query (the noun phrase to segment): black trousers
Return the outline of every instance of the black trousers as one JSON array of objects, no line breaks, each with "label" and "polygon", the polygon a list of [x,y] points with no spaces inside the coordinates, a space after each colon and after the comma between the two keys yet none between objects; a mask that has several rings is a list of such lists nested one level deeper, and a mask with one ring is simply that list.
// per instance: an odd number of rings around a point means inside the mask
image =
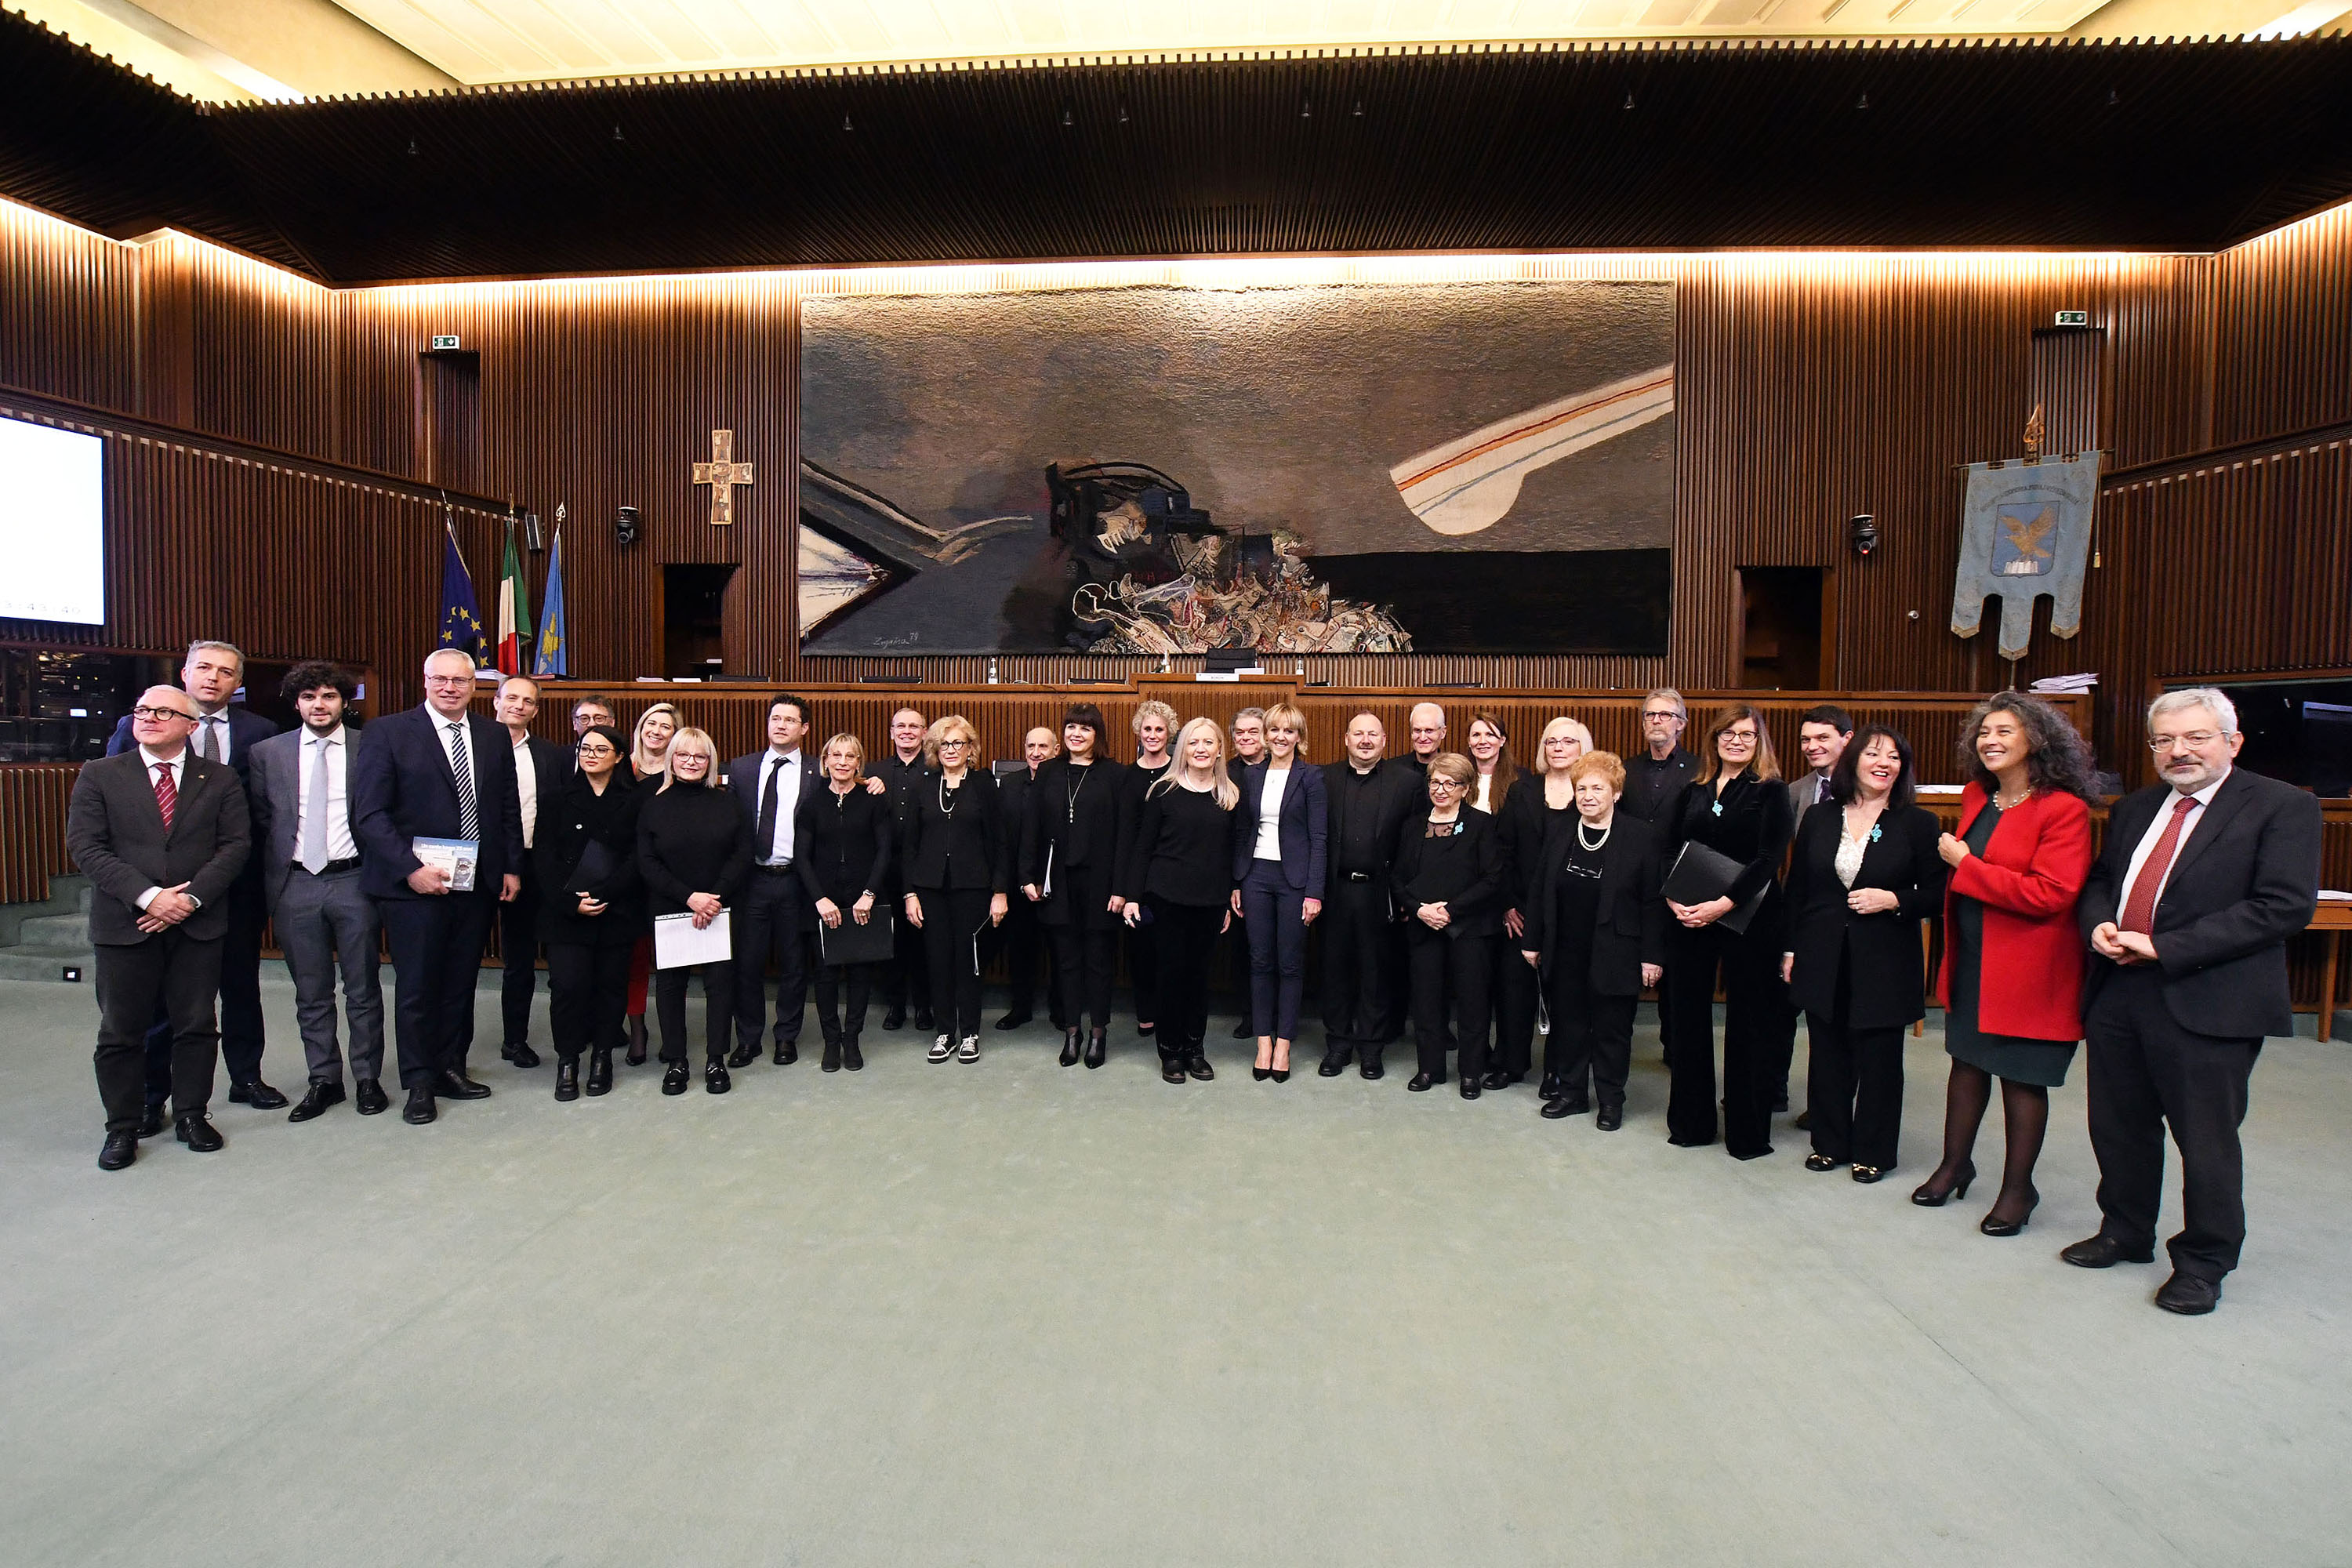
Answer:
[{"label": "black trousers", "polygon": [[1753,933],[1740,936],[1717,923],[1693,930],[1674,923],[1669,929],[1665,984],[1674,1004],[1666,1029],[1671,1088],[1667,1120],[1671,1140],[1683,1144],[1710,1144],[1717,1131],[1713,994],[1717,966],[1722,969],[1727,1003],[1723,1047],[1723,1132],[1727,1152],[1745,1159],[1770,1152],[1771,1064],[1779,984],[1777,943],[1768,936],[1773,922],[1759,919]]},{"label": "black trousers", "polygon": [[1074,923],[1048,927],[1068,1027],[1108,1028],[1116,969],[1117,931]]},{"label": "black trousers", "polygon": [[778,962],[775,1036],[777,1043],[797,1042],[802,1029],[807,997],[808,952],[801,912],[805,895],[793,871],[755,867],[739,900],[730,905],[735,963],[735,1017],[739,1044],[748,1051],[761,1050],[766,1026],[765,967],[772,950]]},{"label": "black trousers", "polygon": [[1793,1062],[1795,1037],[1800,1011],[1790,997],[1787,984],[1780,980],[1776,970],[1773,978],[1777,1006],[1774,1028],[1764,1069],[1770,1093],[1769,1103],[1777,1103],[1785,1096]]},{"label": "black trousers", "polygon": [[488,931],[499,903],[494,889],[472,893],[379,900],[383,923],[391,946],[395,980],[394,1035],[402,1087],[409,1089],[428,1085],[440,1071],[464,1072],[471,1036],[476,987]]},{"label": "black trousers", "polygon": [[1494,1045],[1489,1066],[1524,1078],[1531,1065],[1540,979],[1535,968],[1525,962],[1518,941],[1506,934],[1495,940],[1494,1001]]},{"label": "black trousers", "polygon": [[1127,958],[1135,1015],[1139,1023],[1158,1023],[1162,1008],[1160,999],[1161,958],[1156,922],[1129,930],[1126,933]]},{"label": "black trousers", "polygon": [[2185,1226],[2168,1244],[2173,1268],[2180,1272],[2216,1282],[2238,1266],[2245,1233],[2241,1126],[2248,1107],[2250,1080],[2263,1041],[2200,1035],[2181,1027],[2165,1004],[2161,972],[2134,967],[2109,976],[2086,1014],[2088,1125],[2101,1175],[2097,1192],[2104,1234],[2136,1250],[2152,1246],[2160,1205],[2167,1127],[2181,1153]]},{"label": "black trousers", "polygon": [[[572,1061],[592,1047],[614,1048],[623,1044],[629,975],[629,955],[636,933],[621,927],[619,939],[592,943],[551,941],[547,944],[551,1026],[554,1047],[560,1058]],[[683,1033],[681,991],[679,1024]]]},{"label": "black trousers", "polygon": [[1460,1046],[1459,1071],[1466,1078],[1485,1073],[1490,1012],[1494,937],[1455,936],[1430,929],[1415,919],[1406,927],[1411,1006],[1420,1070],[1443,1082],[1446,1073],[1447,1024],[1450,1014]]},{"label": "black trousers", "polygon": [[[1544,1065],[1545,1076],[1559,1078],[1566,1097],[1578,1101],[1591,1098],[1602,1106],[1622,1107],[1630,1071],[1633,1027],[1638,995],[1604,995],[1592,989],[1588,955],[1561,955],[1543,988],[1549,1026]],[[1525,967],[1525,961],[1515,951],[1512,956]]]},{"label": "black trousers", "polygon": [[100,1018],[93,1067],[110,1133],[136,1131],[149,1101],[150,1025],[161,1010],[170,1021],[170,1074],[166,1086],[177,1115],[207,1110],[220,1041],[215,1010],[225,938],[194,939],[176,927],[129,944],[97,944],[92,975]]},{"label": "black trousers", "polygon": [[[234,1085],[259,1079],[265,1042],[258,979],[262,932],[268,918],[264,899],[257,887],[242,879],[230,890],[227,930],[219,942],[218,1017],[218,1058]],[[177,1028],[161,1002],[145,1036],[145,1096],[148,1103],[160,1105],[172,1091]]]},{"label": "black trousers", "polygon": [[899,916],[894,932],[894,956],[884,967],[887,1004],[892,1007],[921,1014],[933,1007],[933,993],[927,942],[921,931],[909,925],[902,917],[904,888],[895,889],[893,915]]},{"label": "black trousers", "polygon": [[687,988],[688,976],[701,976],[705,1003],[706,1059],[718,1062],[727,1055],[733,1037],[735,1004],[735,965],[730,961],[656,970],[654,976],[655,1007],[660,1037],[659,1057],[666,1061],[688,1060]]},{"label": "black trousers", "polygon": [[935,1016],[935,1030],[956,1039],[980,1032],[982,1000],[976,945],[988,923],[988,911],[992,894],[989,889],[912,889],[923,911],[922,937],[929,961],[929,993]]},{"label": "black trousers", "polygon": [[500,987],[503,1045],[528,1043],[531,1006],[537,985],[539,888],[535,875],[525,874],[518,899],[499,906],[498,921],[503,968]]},{"label": "black trousers", "polygon": [[1321,1001],[1328,1054],[1343,1056],[1360,1050],[1373,1059],[1402,1033],[1405,992],[1399,929],[1389,912],[1389,892],[1384,881],[1354,882],[1342,874],[1333,877],[1323,910],[1315,925],[1321,940]]},{"label": "black trousers", "polygon": [[1148,928],[1158,953],[1160,1004],[1155,1036],[1162,1058],[1186,1059],[1204,1051],[1207,1025],[1207,980],[1212,955],[1229,908],[1180,904],[1154,898],[1146,900],[1153,918]]},{"label": "black trousers", "polygon": [[1045,932],[1033,904],[1016,890],[1009,900],[1006,919],[982,939],[983,966],[1002,953],[1007,968],[1010,1014],[1033,1015],[1040,970],[1045,972],[1049,1016],[1057,1027],[1066,1026],[1059,975],[1045,952]]},{"label": "black trousers", "polygon": [[1832,994],[1836,1009],[1832,1016],[1808,1012],[1809,1053],[1808,1116],[1813,1152],[1838,1163],[1892,1169],[1897,1164],[1905,1078],[1903,1026],[1856,1028],[1848,1016],[1851,994],[1850,955],[1842,950]]},{"label": "black trousers", "polygon": [[[830,1045],[856,1040],[863,1031],[875,971],[882,965],[867,963],[842,964],[819,964],[814,971],[814,984],[816,1012],[824,1040]],[[845,1018],[840,1008],[845,990],[846,994],[847,1013]]]}]

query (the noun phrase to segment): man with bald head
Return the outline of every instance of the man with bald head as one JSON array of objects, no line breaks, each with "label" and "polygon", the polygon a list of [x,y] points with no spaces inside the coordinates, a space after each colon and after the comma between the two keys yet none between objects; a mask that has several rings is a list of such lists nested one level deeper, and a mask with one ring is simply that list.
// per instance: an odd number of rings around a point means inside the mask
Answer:
[{"label": "man with bald head", "polygon": [[1325,765],[1329,877],[1322,915],[1322,1003],[1327,1047],[1319,1076],[1338,1077],[1353,1057],[1365,1079],[1381,1078],[1383,1048],[1402,1035],[1403,1019],[1402,932],[1391,914],[1390,868],[1401,826],[1424,798],[1423,779],[1405,760],[1383,760],[1388,737],[1378,715],[1366,711],[1351,716],[1345,732],[1345,755]]},{"label": "man with bald head", "polygon": [[[1008,1031],[1030,1022],[1045,939],[1034,905],[1025,899],[1014,899],[995,935],[1007,954],[1010,1007],[995,1026]],[[1061,753],[1058,731],[1042,725],[1027,731],[1023,742],[1023,768],[998,773],[1000,853],[1016,857],[1034,800],[1033,790],[1039,768]],[[1049,1015],[1056,1031],[1066,1027],[1058,973],[1050,963],[1045,966]]]},{"label": "man with bald head", "polygon": [[1425,783],[1429,763],[1444,749],[1447,732],[1446,714],[1442,706],[1433,702],[1421,702],[1412,706],[1407,718],[1410,753],[1398,760],[1410,768]]},{"label": "man with bald head", "polygon": [[180,688],[158,685],[142,693],[130,715],[134,747],[82,767],[69,802],[67,845],[76,865],[95,887],[89,919],[100,1020],[94,1065],[107,1121],[99,1165],[112,1172],[134,1163],[146,1110],[144,1037],[160,1007],[172,1020],[171,1091],[178,1140],[197,1152],[224,1147],[207,1118],[219,1039],[215,1011],[231,890],[250,856],[250,826],[247,792],[229,763],[196,757],[187,744],[201,718],[197,704]]}]

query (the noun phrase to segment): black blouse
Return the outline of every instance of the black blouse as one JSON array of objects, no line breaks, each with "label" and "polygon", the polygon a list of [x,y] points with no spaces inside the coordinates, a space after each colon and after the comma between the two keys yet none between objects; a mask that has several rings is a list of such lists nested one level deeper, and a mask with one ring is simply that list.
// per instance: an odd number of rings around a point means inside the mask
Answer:
[{"label": "black blouse", "polygon": [[1492,816],[1467,807],[1461,809],[1452,833],[1430,837],[1431,820],[1427,811],[1408,817],[1401,829],[1393,867],[1398,914],[1411,928],[1419,925],[1416,909],[1425,903],[1446,903],[1451,919],[1447,929],[1458,936],[1486,936],[1500,932],[1505,882],[1499,835]]},{"label": "black blouse", "polygon": [[1228,904],[1233,887],[1230,866],[1234,813],[1218,805],[1213,794],[1172,784],[1149,792],[1140,805],[1131,854],[1118,886],[1130,900],[1145,895],[1173,904],[1213,908]]},{"label": "black blouse", "polygon": [[888,899],[894,839],[893,822],[899,804],[889,795],[876,796],[860,784],[843,795],[828,785],[803,796],[796,812],[794,833],[795,867],[811,900],[829,900],[845,911],[869,890],[879,900]]},{"label": "black blouse", "polygon": [[715,893],[723,903],[731,902],[749,873],[753,856],[753,826],[731,790],[677,784],[646,800],[637,816],[636,851],[652,915],[685,913],[688,895],[698,892]]},{"label": "black blouse", "polygon": [[904,883],[912,889],[981,889],[1006,891],[1010,881],[999,853],[994,781],[987,773],[968,770],[960,787],[950,789],[940,773],[929,773],[908,784],[901,812],[906,840],[900,858]]},{"label": "black blouse", "polygon": [[[583,773],[573,773],[552,799],[541,802],[532,858],[542,893],[541,935],[547,942],[599,944],[634,940],[643,930],[642,887],[636,852],[637,815],[644,796],[639,788],[624,780],[617,768],[600,795]],[[604,873],[568,889],[593,845]],[[579,914],[578,900],[583,891],[608,906],[600,916]]]}]

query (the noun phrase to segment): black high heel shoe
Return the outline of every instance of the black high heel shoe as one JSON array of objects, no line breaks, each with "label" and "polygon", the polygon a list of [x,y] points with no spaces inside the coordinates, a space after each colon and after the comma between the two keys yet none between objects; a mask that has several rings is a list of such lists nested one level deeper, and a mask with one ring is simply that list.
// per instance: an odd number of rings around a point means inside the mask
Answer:
[{"label": "black high heel shoe", "polygon": [[1254,1079],[1259,1081],[1265,1081],[1271,1075],[1271,1068],[1265,1067],[1254,1065],[1252,1070]]},{"label": "black high heel shoe", "polygon": [[1075,1066],[1078,1063],[1081,1054],[1081,1031],[1075,1026],[1066,1030],[1063,1047],[1059,1057],[1059,1065],[1066,1068]]},{"label": "black high heel shoe", "polygon": [[1100,1068],[1107,1058],[1107,1030],[1100,1028],[1091,1029],[1084,1058],[1085,1066],[1089,1069]]},{"label": "black high heel shoe", "polygon": [[1988,1237],[2014,1237],[2026,1228],[2032,1214],[2039,1203],[2038,1190],[2028,1187],[2029,1199],[2024,1211],[2012,1221],[1997,1220],[1992,1213],[1989,1213],[1979,1224],[1979,1231]]},{"label": "black high heel shoe", "polygon": [[1910,1201],[1917,1206],[1940,1207],[1955,1198],[1964,1200],[1977,1173],[1972,1162],[1965,1166],[1955,1184],[1939,1191],[1935,1184],[1937,1176],[1942,1174],[1940,1169],[1911,1194]]}]

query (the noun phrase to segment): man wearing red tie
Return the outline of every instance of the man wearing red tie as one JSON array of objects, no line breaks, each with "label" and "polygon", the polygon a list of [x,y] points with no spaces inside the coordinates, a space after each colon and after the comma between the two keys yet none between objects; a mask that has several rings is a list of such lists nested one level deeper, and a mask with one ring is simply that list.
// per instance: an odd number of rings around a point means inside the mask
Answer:
[{"label": "man wearing red tie", "polygon": [[2163,783],[2121,799],[2076,908],[2094,955],[2084,983],[2090,1134],[2100,1168],[2100,1233],[2063,1250],[2064,1261],[2087,1268],[2152,1260],[2168,1127],[2182,1155],[2185,1225],[2168,1245],[2174,1272],[2154,1298],[2161,1309],[2188,1315],[2212,1311],[2245,1237],[2240,1127],[2247,1108],[2250,1075],[2264,1037],[2293,1032],[2285,942],[2312,919],[2320,864],[2321,809],[2309,793],[2233,767],[2242,742],[2233,704],[2218,689],[2194,689],[2164,694],[2147,710],[2148,742]]}]

